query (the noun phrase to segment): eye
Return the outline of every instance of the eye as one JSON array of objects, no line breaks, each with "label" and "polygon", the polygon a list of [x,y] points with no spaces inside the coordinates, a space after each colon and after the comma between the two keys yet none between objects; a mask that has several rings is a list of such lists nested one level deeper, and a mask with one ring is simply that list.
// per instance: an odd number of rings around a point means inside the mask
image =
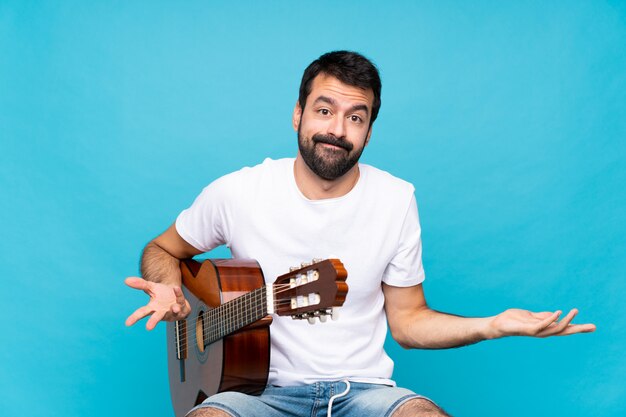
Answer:
[{"label": "eye", "polygon": [[319,112],[320,114],[325,116],[330,115],[330,113],[329,109],[325,108],[322,108],[318,110],[318,114]]},{"label": "eye", "polygon": [[360,116],[356,115],[351,115],[350,118],[351,121],[355,123],[359,123],[363,122],[363,120]]}]

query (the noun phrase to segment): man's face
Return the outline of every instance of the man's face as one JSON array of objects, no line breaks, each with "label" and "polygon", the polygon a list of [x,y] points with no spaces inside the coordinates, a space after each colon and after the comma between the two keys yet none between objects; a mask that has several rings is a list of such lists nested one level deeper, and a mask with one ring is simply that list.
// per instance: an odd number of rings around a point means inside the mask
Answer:
[{"label": "man's face", "polygon": [[333,180],[342,176],[346,173],[357,163],[370,136],[371,132],[369,124],[374,97],[372,90],[365,90],[342,83],[337,78],[324,74],[320,74],[313,80],[311,91],[307,99],[304,111],[297,104],[294,111],[293,124],[298,133],[298,142],[300,154],[307,165],[315,174],[326,180]]}]

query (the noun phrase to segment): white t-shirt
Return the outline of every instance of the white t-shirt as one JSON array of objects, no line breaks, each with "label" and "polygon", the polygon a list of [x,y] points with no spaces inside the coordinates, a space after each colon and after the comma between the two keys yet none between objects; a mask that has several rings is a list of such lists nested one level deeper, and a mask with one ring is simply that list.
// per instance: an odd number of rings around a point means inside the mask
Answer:
[{"label": "white t-shirt", "polygon": [[305,384],[317,381],[342,379],[392,385],[393,362],[383,349],[387,328],[381,282],[400,287],[414,286],[425,280],[421,257],[421,234],[413,185],[366,164],[359,164],[360,178],[351,191],[342,197],[322,200],[308,200],[298,189],[293,175],[294,158],[276,160],[266,159],[262,164],[234,172],[218,179],[205,188],[190,207],[182,212],[176,220],[177,231],[186,241],[201,251],[208,251],[222,244],[228,245],[234,258],[250,258],[258,260],[268,284],[291,268],[314,258],[339,258],[347,270],[349,291],[338,320],[311,325],[305,320],[294,320],[289,317],[275,317],[270,329],[271,339],[270,384],[281,386]]}]

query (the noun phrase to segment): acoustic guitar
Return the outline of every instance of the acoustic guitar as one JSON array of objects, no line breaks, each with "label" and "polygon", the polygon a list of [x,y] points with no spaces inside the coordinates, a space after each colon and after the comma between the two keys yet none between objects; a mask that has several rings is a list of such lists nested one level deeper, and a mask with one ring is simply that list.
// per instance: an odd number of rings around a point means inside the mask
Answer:
[{"label": "acoustic guitar", "polygon": [[221,391],[236,391],[252,394],[260,394],[266,385],[269,371],[270,349],[270,328],[273,314],[300,319],[326,321],[327,316],[334,318],[337,308],[343,305],[348,291],[346,281],[347,273],[342,263],[336,259],[318,260],[295,267],[289,272],[277,278],[273,285],[266,285],[261,268],[255,260],[245,259],[212,259],[201,262],[192,260],[181,261],[183,292],[191,306],[191,313],[186,319],[167,323],[168,369],[172,401],[176,417],[183,417],[191,408],[200,403],[209,396]]}]

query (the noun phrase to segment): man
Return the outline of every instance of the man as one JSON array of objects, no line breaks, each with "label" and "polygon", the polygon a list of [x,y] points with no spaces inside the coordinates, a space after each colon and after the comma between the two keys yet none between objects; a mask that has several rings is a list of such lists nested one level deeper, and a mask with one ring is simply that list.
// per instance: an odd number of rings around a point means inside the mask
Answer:
[{"label": "man", "polygon": [[181,291],[179,260],[205,252],[226,243],[235,257],[254,258],[260,263],[268,283],[298,263],[315,258],[340,258],[347,269],[350,290],[338,321],[317,326],[277,317],[271,327],[272,343],[269,385],[261,397],[229,392],[213,395],[188,416],[251,416],[316,415],[326,410],[336,416],[444,416],[448,415],[430,400],[397,386],[391,379],[393,364],[382,348],[388,325],[395,340],[405,348],[448,348],[511,335],[544,337],[594,331],[594,324],[573,325],[574,309],[559,321],[561,311],[536,313],[513,309],[489,318],[463,318],[428,309],[422,286],[423,277],[420,230],[413,185],[357,161],[370,139],[380,105],[381,82],[376,67],[358,53],[339,51],[322,55],[305,70],[293,116],[293,127],[297,131],[299,151],[295,159],[267,160],[259,165],[224,176],[206,187],[190,208],[182,212],[170,228],[147,245],[142,256],[142,278],[129,277],[126,284],[150,294],[150,302],[127,318],[127,326],[148,315],[147,328],[152,330],[160,320],[179,320],[191,310]]}]

